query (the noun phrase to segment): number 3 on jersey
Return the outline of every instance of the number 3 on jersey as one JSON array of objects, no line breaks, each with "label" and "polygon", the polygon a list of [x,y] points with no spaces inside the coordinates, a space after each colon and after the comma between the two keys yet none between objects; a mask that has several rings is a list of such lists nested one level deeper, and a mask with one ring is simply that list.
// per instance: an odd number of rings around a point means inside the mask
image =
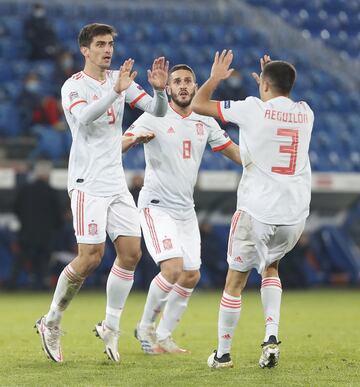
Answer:
[{"label": "number 3 on jersey", "polygon": [[115,122],[115,113],[113,108],[112,106],[107,110],[107,114],[109,118],[108,122],[109,126],[110,124],[114,124]]},{"label": "number 3 on jersey", "polygon": [[297,156],[298,144],[298,129],[277,129],[277,136],[291,137],[292,140],[291,145],[280,145],[279,150],[280,153],[286,153],[290,154],[290,160],[289,165],[285,167],[283,166],[272,167],[271,171],[275,173],[286,175],[294,175],[296,167]]},{"label": "number 3 on jersey", "polygon": [[190,159],[191,157],[191,140],[184,140],[183,143],[183,159]]}]

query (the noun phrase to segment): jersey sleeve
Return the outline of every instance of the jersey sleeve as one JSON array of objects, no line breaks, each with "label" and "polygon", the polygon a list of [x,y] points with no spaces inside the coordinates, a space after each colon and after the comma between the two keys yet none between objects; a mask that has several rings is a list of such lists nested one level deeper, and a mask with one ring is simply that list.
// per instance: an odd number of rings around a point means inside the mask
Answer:
[{"label": "jersey sleeve", "polygon": [[141,108],[141,106],[146,105],[152,99],[140,85],[133,81],[126,91],[125,97],[125,101],[129,104],[132,109],[136,107],[136,106]]},{"label": "jersey sleeve", "polygon": [[229,146],[232,142],[228,135],[219,125],[214,119],[211,119],[208,124],[209,126],[209,131],[208,142],[214,152],[220,151],[224,149]]},{"label": "jersey sleeve", "polygon": [[217,102],[217,107],[220,119],[224,123],[231,122],[236,124],[240,126],[246,121],[246,117],[252,109],[251,107],[256,99],[253,97],[249,97],[244,100],[240,101],[234,101],[230,100],[220,101]]},{"label": "jersey sleeve", "polygon": [[135,121],[133,123],[125,132],[124,135],[127,136],[132,136],[141,132],[146,131],[154,131],[154,127],[151,123],[152,117],[151,115],[145,112]]},{"label": "jersey sleeve", "polygon": [[82,89],[80,81],[75,79],[68,79],[64,84],[61,90],[62,103],[64,110],[70,111],[76,106],[82,103],[88,103],[86,95],[86,92]]}]

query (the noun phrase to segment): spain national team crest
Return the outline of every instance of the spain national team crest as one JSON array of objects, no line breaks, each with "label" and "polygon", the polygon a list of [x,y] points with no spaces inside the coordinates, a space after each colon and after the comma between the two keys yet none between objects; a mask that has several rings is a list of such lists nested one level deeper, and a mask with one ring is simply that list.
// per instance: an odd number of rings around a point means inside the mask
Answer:
[{"label": "spain national team crest", "polygon": [[203,136],[204,134],[204,126],[202,122],[198,122],[197,124],[196,122],[196,127],[197,135]]},{"label": "spain national team crest", "polygon": [[91,224],[88,224],[88,234],[94,236],[92,235],[97,235],[98,233],[98,228],[97,224],[93,223],[89,223]]},{"label": "spain national team crest", "polygon": [[167,238],[163,240],[163,246],[165,250],[169,250],[173,248],[172,243],[170,238]]}]

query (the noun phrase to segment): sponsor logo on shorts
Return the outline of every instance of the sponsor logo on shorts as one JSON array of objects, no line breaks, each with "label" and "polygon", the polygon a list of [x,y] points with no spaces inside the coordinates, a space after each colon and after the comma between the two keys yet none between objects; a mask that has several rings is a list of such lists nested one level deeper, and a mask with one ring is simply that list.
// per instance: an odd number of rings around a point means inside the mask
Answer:
[{"label": "sponsor logo on shorts", "polygon": [[235,257],[234,260],[236,262],[238,262],[242,263],[243,261],[241,257],[239,256]]},{"label": "sponsor logo on shorts", "polygon": [[165,250],[169,250],[173,248],[171,239],[169,238],[167,238],[163,240],[163,246]]},{"label": "sponsor logo on shorts", "polygon": [[98,225],[94,223],[90,223],[89,225],[88,223],[88,234],[94,236],[92,235],[97,235],[98,233]]},{"label": "sponsor logo on shorts", "polygon": [[229,109],[230,107],[230,103],[231,105],[230,100],[226,100],[225,102],[224,100],[224,109]]}]

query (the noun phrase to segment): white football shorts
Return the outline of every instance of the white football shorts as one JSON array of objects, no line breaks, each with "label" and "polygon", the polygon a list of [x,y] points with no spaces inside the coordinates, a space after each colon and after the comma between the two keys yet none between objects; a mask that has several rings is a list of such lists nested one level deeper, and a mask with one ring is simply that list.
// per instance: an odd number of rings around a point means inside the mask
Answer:
[{"label": "white football shorts", "polygon": [[129,191],[125,192],[124,194],[105,197],[94,196],[75,189],[71,193],[71,206],[73,217],[73,224],[77,243],[92,244],[98,244],[106,241],[106,232],[113,242],[119,236],[132,236],[141,237],[141,231],[138,210],[135,205],[133,198]]},{"label": "white football shorts", "polygon": [[230,268],[242,272],[246,272],[255,267],[260,275],[266,267],[274,262],[281,259],[286,253],[293,249],[300,237],[304,229],[305,224],[305,220],[293,225],[277,225],[265,224],[260,222],[244,211],[239,210],[234,213],[231,224],[228,245],[227,260]]},{"label": "white football shorts", "polygon": [[156,264],[168,259],[183,257],[183,269],[187,271],[192,270],[199,270],[201,263],[200,252],[201,248],[200,233],[197,218],[195,212],[191,218],[185,220],[175,219],[164,211],[153,207],[141,209],[140,216],[140,221],[143,234],[146,245],[149,252]]}]

